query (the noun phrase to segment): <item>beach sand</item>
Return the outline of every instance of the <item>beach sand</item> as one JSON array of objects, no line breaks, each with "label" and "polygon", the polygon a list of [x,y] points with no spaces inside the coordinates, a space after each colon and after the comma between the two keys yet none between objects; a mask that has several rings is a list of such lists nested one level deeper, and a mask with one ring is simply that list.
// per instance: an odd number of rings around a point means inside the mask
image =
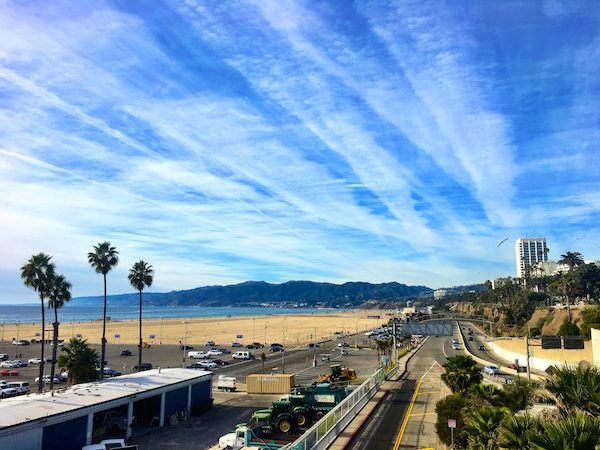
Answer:
[{"label": "beach sand", "polygon": [[[360,310],[349,312],[331,312],[319,314],[304,314],[300,311],[293,315],[278,315],[247,317],[230,317],[159,319],[143,320],[143,340],[151,344],[179,344],[180,340],[192,345],[204,344],[209,340],[213,340],[217,345],[230,346],[232,342],[239,342],[245,345],[253,342],[270,343],[277,342],[287,346],[299,345],[311,342],[316,334],[316,340],[331,339],[336,332],[353,333],[373,328],[388,320],[384,311]],[[60,324],[60,339],[66,340],[79,334],[91,344],[101,343],[102,321],[88,322],[75,322],[65,321]],[[119,344],[135,344],[138,340],[138,321],[108,321],[106,334],[108,343]],[[33,339],[40,331],[40,324],[20,324],[18,328],[18,339]],[[3,331],[5,341],[17,337],[17,325],[6,324]],[[47,322],[47,339],[52,339],[51,324]],[[379,315],[381,319],[366,318]]]}]

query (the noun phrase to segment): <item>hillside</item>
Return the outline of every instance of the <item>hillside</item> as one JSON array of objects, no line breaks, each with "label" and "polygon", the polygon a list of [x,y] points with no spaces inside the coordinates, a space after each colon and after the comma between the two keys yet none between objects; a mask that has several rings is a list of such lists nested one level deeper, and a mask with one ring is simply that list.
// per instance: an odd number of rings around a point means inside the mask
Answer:
[{"label": "hillside", "polygon": [[[262,281],[251,281],[238,284],[225,286],[209,286],[166,293],[145,293],[145,303],[149,305],[163,306],[249,306],[264,303],[283,305],[293,303],[301,303],[311,306],[319,305],[330,306],[357,306],[369,300],[384,300],[421,297],[431,295],[432,290],[424,286],[409,286],[395,282],[376,284],[361,282],[350,282],[339,285],[331,283],[320,283],[308,281],[290,281],[279,284],[273,284]],[[113,305],[135,305],[138,299],[137,293],[128,294],[114,295],[108,297],[108,302]],[[96,304],[103,299],[100,295],[95,297],[80,297],[73,300],[79,305]]]}]

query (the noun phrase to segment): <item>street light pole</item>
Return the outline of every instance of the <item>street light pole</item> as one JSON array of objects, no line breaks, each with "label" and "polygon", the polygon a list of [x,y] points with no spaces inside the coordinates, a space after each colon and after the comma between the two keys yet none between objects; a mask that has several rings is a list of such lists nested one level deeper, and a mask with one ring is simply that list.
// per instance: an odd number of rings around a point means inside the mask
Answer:
[{"label": "street light pole", "polygon": [[186,367],[185,366],[187,343],[187,328],[188,322],[186,321],[184,321],[185,327],[184,342],[182,348],[183,348],[182,357],[182,368]]}]

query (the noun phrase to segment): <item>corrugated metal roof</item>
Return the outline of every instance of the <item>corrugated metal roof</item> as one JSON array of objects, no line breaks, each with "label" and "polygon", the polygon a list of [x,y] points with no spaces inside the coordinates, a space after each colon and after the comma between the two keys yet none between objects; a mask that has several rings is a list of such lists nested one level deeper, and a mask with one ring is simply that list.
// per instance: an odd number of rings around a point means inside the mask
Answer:
[{"label": "corrugated metal roof", "polygon": [[212,372],[200,370],[177,368],[157,369],[129,374],[97,382],[79,384],[69,388],[54,390],[54,396],[50,393],[36,394],[0,400],[0,428],[8,427],[58,414],[69,412],[79,409],[169,386],[174,384],[199,378],[212,376]]}]

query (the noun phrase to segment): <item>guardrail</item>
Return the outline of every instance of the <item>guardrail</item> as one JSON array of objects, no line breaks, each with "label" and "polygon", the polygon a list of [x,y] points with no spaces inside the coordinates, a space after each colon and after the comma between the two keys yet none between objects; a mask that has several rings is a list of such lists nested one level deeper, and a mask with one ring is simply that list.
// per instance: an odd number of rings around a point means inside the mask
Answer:
[{"label": "guardrail", "polygon": [[309,429],[301,436],[293,442],[283,447],[282,450],[324,450],[329,447],[379,389],[382,383],[395,376],[401,368],[404,369],[407,361],[420,347],[427,339],[425,339],[409,354],[408,358],[400,361],[391,367],[383,367],[379,369],[348,396]]}]

